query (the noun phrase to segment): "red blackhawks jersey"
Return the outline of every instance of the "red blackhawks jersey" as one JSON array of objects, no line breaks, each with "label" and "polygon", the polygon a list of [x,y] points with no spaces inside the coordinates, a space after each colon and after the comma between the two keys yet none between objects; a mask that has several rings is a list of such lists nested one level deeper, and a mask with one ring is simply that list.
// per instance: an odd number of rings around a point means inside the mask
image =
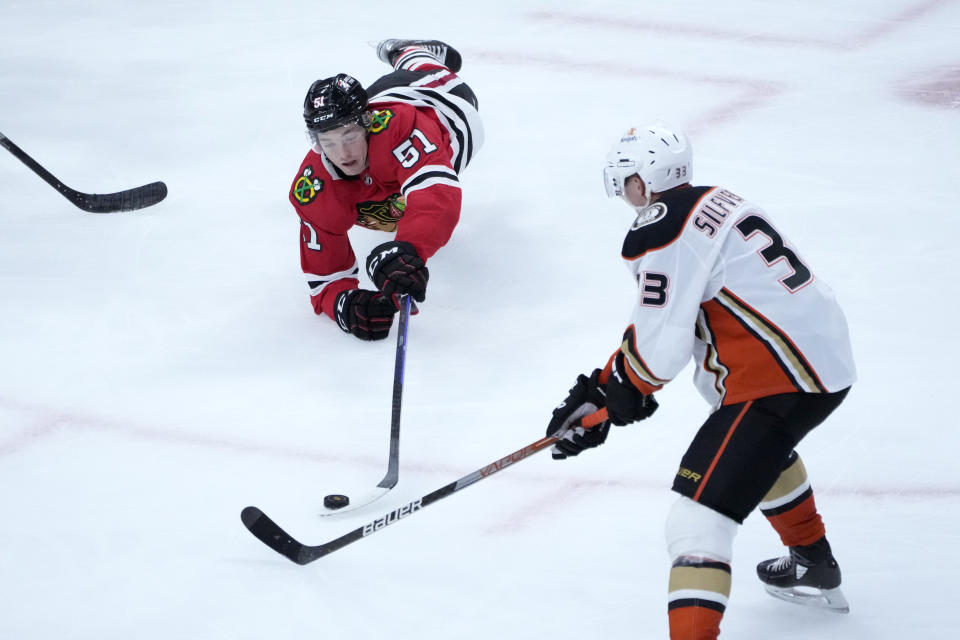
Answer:
[{"label": "red blackhawks jersey", "polygon": [[695,382],[701,394],[716,407],[785,392],[833,393],[852,385],[856,376],[846,320],[830,288],[822,281],[762,209],[731,192],[718,187],[691,187],[666,192],[661,200],[643,209],[626,237],[622,255],[638,284],[638,301],[621,347],[630,379],[643,393],[652,393],[676,376],[692,356],[696,362]]},{"label": "red blackhawks jersey", "polygon": [[346,233],[354,225],[390,232],[396,231],[396,240],[410,242],[425,261],[448,241],[459,219],[461,192],[457,174],[452,165],[452,154],[448,130],[442,126],[432,110],[416,108],[407,104],[379,100],[376,105],[368,138],[368,167],[358,176],[346,176],[322,154],[308,152],[293,183],[289,197],[301,220],[300,263],[308,282],[314,311],[333,317],[334,299],[341,291],[358,287],[358,263]]}]

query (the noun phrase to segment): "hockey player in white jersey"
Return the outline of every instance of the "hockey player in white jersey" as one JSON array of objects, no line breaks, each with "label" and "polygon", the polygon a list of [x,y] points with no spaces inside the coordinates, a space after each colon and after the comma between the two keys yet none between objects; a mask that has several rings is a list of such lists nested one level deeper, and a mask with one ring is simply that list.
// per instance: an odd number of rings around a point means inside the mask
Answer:
[{"label": "hockey player in white jersey", "polygon": [[[623,425],[649,417],[658,408],[653,394],[678,374],[692,356],[695,362],[695,384],[713,409],[684,454],[672,486],[680,496],[667,516],[666,535],[671,562],[668,609],[671,640],[715,639],[729,598],[733,539],[739,525],[758,505],[790,552],[785,557],[759,563],[756,572],[768,591],[776,597],[845,612],[849,608],[840,588],[840,570],[834,558],[796,445],[841,403],[856,377],[846,321],[832,292],[763,210],[729,190],[714,186],[692,186],[692,150],[684,134],[663,124],[626,131],[609,153],[603,175],[608,196],[623,198],[638,214],[623,243],[623,257],[638,286],[636,307],[619,346],[602,369],[580,376],[564,402],[555,409],[546,434],[561,437],[553,452],[558,460],[604,443],[611,424]],[[606,419],[591,429],[580,424],[587,414]]]}]

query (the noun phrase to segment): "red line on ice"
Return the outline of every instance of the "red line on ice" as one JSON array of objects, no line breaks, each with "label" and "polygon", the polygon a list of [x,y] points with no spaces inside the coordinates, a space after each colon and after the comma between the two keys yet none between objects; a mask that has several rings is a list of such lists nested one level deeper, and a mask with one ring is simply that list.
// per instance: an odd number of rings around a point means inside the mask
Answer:
[{"label": "red line on ice", "polygon": [[949,0],[927,0],[909,5],[896,14],[888,18],[874,18],[866,28],[830,39],[791,34],[761,33],[746,30],[726,29],[681,23],[669,23],[590,14],[582,14],[553,11],[539,11],[528,14],[529,19],[534,21],[559,23],[582,27],[650,33],[665,36],[680,35],[706,40],[740,42],[752,44],[782,46],[799,46],[808,48],[841,51],[851,51],[860,49],[879,39],[910,25],[926,14],[944,5],[948,4]]},{"label": "red line on ice", "polygon": [[[33,445],[63,433],[108,432],[132,439],[162,442],[166,444],[207,448],[218,451],[322,462],[326,464],[358,465],[379,468],[386,464],[382,456],[347,456],[326,454],[299,448],[256,443],[139,424],[109,418],[55,410],[0,396],[0,408],[25,414],[27,426],[6,440],[0,439],[0,457],[17,454]],[[571,479],[559,469],[546,475],[541,471],[532,474],[521,468],[511,474],[515,481],[531,484],[547,484],[563,487],[564,492],[585,493],[589,491],[669,491],[669,480],[657,481],[610,478],[599,478],[595,480]],[[960,498],[960,486],[877,486],[815,487],[816,495],[823,496],[887,499],[891,498],[952,499]],[[409,460],[403,463],[403,472],[444,477],[447,481],[475,470],[459,465],[423,463]]]},{"label": "red line on ice", "polygon": [[720,105],[690,120],[684,128],[689,133],[694,134],[740,116],[745,111],[751,110],[780,95],[782,91],[780,84],[756,79],[713,75],[694,75],[663,69],[608,62],[586,61],[579,59],[568,59],[561,56],[498,51],[475,51],[471,53],[471,59],[494,64],[521,66],[536,66],[568,72],[581,72],[614,76],[625,78],[654,78],[697,85],[710,85],[731,90],[738,95],[731,100],[721,101]]}]

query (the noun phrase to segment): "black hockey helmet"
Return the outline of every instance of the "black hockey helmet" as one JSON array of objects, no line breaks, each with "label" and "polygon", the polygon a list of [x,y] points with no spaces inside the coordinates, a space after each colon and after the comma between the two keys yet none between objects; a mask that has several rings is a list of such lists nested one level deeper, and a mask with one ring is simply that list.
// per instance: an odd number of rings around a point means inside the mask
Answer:
[{"label": "black hockey helmet", "polygon": [[304,118],[309,132],[325,132],[352,123],[365,127],[369,125],[369,117],[367,113],[368,96],[360,82],[351,76],[342,73],[333,77],[315,81],[309,88],[304,103]]}]

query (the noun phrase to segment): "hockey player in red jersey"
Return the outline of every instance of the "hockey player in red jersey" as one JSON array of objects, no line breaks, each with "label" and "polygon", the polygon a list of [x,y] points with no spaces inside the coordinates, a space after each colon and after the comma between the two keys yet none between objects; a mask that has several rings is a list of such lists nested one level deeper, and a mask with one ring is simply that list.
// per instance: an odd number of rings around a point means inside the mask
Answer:
[{"label": "hockey player in red jersey", "polygon": [[[447,243],[459,219],[461,200],[459,175],[483,144],[483,130],[474,93],[456,74],[461,66],[461,55],[441,41],[388,39],[378,44],[377,56],[395,69],[365,90],[353,76],[341,74],[313,82],[303,104],[310,148],[293,182],[289,197],[301,220],[300,257],[315,312],[333,318],[342,330],[366,341],[387,338],[402,293],[421,303],[425,298],[429,272],[425,262]],[[359,267],[347,233],[354,224],[396,234],[394,239],[375,247],[364,264],[375,290],[359,289]]]},{"label": "hockey player in red jersey", "polygon": [[[553,458],[563,459],[604,443],[611,424],[624,425],[649,417],[658,408],[653,394],[675,377],[692,357],[696,365],[694,383],[714,408],[683,455],[672,488],[680,495],[667,517],[666,534],[671,563],[668,604],[671,640],[714,640],[729,598],[733,539],[740,523],[758,506],[790,551],[785,557],[760,563],[756,570],[766,589],[776,597],[844,612],[849,609],[840,588],[840,575],[802,463],[794,447],[840,404],[856,377],[846,321],[832,293],[763,210],[726,188],[691,186],[692,150],[684,134],[663,125],[628,130],[608,155],[604,175],[608,195],[622,197],[638,214],[624,241],[622,255],[638,286],[635,310],[620,345],[603,368],[580,376],[564,402],[555,409],[546,434],[560,437]],[[580,420],[592,413],[590,422],[606,417],[598,426],[586,430]]]}]

